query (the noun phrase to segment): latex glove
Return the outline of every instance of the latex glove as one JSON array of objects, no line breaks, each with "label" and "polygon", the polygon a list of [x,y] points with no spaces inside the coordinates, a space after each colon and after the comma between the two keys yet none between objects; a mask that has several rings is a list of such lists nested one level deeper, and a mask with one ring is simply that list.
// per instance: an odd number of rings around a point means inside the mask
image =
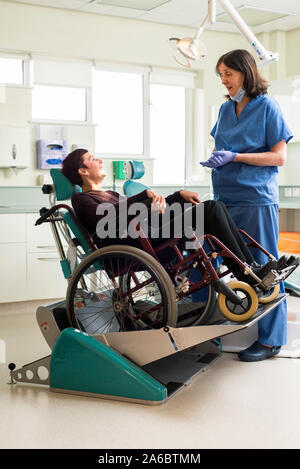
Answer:
[{"label": "latex glove", "polygon": [[229,163],[233,161],[237,155],[237,153],[229,151],[221,150],[222,151],[217,151],[213,152],[211,156],[207,161],[201,162],[199,163],[203,166],[212,168],[216,168],[224,165]]}]

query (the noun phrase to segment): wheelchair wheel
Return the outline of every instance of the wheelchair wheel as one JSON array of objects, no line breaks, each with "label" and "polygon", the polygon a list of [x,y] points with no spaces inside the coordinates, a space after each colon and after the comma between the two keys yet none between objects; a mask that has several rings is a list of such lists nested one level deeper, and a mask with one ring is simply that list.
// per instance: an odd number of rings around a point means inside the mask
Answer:
[{"label": "wheelchair wheel", "polygon": [[198,302],[195,298],[196,295],[189,295],[177,301],[178,307],[178,318],[177,322],[179,327],[189,327],[199,325],[207,324],[213,313],[215,309],[217,301],[217,295],[215,290],[211,284],[205,288],[202,289],[202,297]]},{"label": "wheelchair wheel", "polygon": [[177,319],[177,307],[174,287],[164,268],[150,255],[139,249],[129,246],[116,245],[103,248],[90,255],[77,267],[72,276],[67,293],[67,312],[70,324],[91,335],[105,333],[122,331],[160,328],[168,325],[175,328]]},{"label": "wheelchair wheel", "polygon": [[280,291],[280,284],[278,284],[273,287],[273,288],[266,292],[260,292],[258,295],[258,302],[261,304],[265,304],[269,303],[275,299],[278,295]]},{"label": "wheelchair wheel", "polygon": [[258,307],[258,299],[257,295],[255,291],[251,286],[244,282],[238,281],[232,281],[227,284],[242,300],[242,304],[235,304],[228,299],[223,293],[219,293],[217,303],[220,311],[223,316],[228,319],[235,322],[242,322],[251,318],[256,311]]}]

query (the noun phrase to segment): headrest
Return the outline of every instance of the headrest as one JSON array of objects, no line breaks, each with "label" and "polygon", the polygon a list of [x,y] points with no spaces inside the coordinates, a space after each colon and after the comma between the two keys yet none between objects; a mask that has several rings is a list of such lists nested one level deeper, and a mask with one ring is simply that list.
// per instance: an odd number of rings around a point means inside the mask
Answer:
[{"label": "headrest", "polygon": [[52,168],[50,171],[50,174],[52,178],[55,189],[56,194],[56,198],[59,202],[59,200],[63,200],[70,199],[73,194],[82,191],[81,187],[74,185],[70,182],[68,178],[65,177],[61,171],[61,169],[56,169]]},{"label": "headrest", "polygon": [[124,184],[123,188],[124,192],[124,194],[128,197],[139,194],[140,193],[146,189],[150,189],[150,187],[145,185],[141,183],[130,180],[127,180]]},{"label": "headrest", "polygon": [[135,179],[140,179],[145,173],[144,163],[142,161],[130,160],[126,162],[125,162],[124,166],[126,177],[128,180]]}]

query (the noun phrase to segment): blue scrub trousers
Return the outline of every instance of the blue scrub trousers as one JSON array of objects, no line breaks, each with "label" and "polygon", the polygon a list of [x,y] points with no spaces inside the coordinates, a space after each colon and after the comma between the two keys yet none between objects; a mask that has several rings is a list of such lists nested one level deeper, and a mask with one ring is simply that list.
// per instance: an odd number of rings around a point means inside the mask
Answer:
[{"label": "blue scrub trousers", "polygon": [[[227,206],[230,213],[237,226],[245,231],[251,236],[269,252],[278,259],[278,233],[279,229],[278,216],[278,204],[273,205],[257,206]],[[276,346],[284,345],[286,343],[287,329],[287,308],[286,299],[274,309],[258,322],[258,341],[263,344],[267,345]],[[256,261],[261,264],[267,263],[268,258],[264,253],[257,249],[251,248],[252,253]],[[280,289],[280,293],[284,293],[284,286],[281,282]]]}]

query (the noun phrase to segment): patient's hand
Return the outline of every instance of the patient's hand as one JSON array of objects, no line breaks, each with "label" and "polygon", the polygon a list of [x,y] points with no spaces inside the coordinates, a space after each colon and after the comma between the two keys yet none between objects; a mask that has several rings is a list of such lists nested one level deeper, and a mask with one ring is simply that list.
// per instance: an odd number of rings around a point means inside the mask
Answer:
[{"label": "patient's hand", "polygon": [[159,213],[164,213],[166,206],[165,198],[161,195],[156,193],[151,190],[147,190],[147,196],[152,199],[152,202],[151,209],[159,211]]},{"label": "patient's hand", "polygon": [[180,193],[180,194],[186,201],[191,203],[196,204],[200,203],[201,201],[197,193],[195,192],[185,190],[181,190]]}]

